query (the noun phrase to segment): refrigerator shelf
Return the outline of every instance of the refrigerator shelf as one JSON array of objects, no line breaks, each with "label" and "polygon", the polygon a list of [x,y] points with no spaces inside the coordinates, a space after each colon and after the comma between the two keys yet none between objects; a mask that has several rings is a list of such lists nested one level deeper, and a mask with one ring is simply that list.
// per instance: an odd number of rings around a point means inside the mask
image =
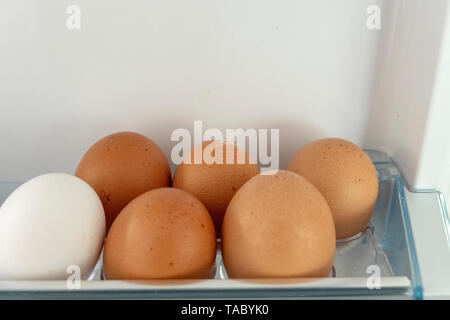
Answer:
[{"label": "refrigerator shelf", "polygon": [[[0,298],[75,298],[92,299],[115,298],[149,298],[153,299],[182,298],[294,298],[322,297],[362,297],[377,296],[382,297],[393,296],[403,298],[421,299],[423,294],[422,285],[406,199],[404,192],[405,188],[403,179],[398,169],[386,154],[370,150],[365,150],[376,166],[379,179],[379,194],[372,218],[368,227],[363,233],[351,239],[337,241],[333,272],[329,278],[313,279],[228,279],[221,259],[220,244],[218,248],[215,270],[211,279],[201,280],[163,280],[141,281],[123,281],[101,280],[101,257],[89,279],[80,282],[79,288],[72,289],[65,280],[55,281],[0,281]],[[21,183],[10,182],[0,182],[0,202]]]}]

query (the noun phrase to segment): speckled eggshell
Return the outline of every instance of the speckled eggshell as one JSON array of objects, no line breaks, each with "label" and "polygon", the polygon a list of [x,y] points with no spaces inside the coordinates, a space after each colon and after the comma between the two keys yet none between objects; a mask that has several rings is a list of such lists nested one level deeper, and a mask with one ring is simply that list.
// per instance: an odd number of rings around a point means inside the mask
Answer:
[{"label": "speckled eggshell", "polygon": [[133,199],[144,192],[157,188],[171,186],[171,176],[169,164],[163,152],[154,142],[143,135],[131,132],[120,132],[105,137],[96,142],[84,155],[77,168],[75,175],[85,181],[94,188],[101,200],[104,207],[108,230],[120,211]]},{"label": "speckled eggshell", "polygon": [[338,239],[346,238],[356,235],[365,229],[371,217],[378,196],[378,180],[376,170],[371,160],[363,150],[356,145],[343,139],[331,138],[316,141],[308,144],[297,151],[286,168],[303,176],[317,187],[327,200],[334,217],[336,228],[336,235]]},{"label": "speckled eggshell", "polygon": [[[214,140],[215,146],[209,146],[213,141],[207,141],[197,146],[184,158],[191,159],[190,164],[183,162],[178,166],[174,174],[173,187],[187,191],[196,196],[206,207],[210,213],[213,219],[218,237],[219,237],[224,214],[231,199],[240,187],[251,178],[259,173],[258,165],[250,163],[249,155],[245,153],[245,162],[241,164],[237,163],[238,151],[245,152],[234,145],[222,143]],[[201,147],[203,152],[207,146],[222,149],[222,163],[211,163],[203,158],[201,163],[195,165],[194,160],[195,150]],[[226,164],[227,153],[230,159],[233,159],[232,151],[234,154],[234,164]]]},{"label": "speckled eggshell", "polygon": [[106,279],[133,279],[137,280],[156,279],[189,279],[208,278],[214,265],[216,253],[216,242],[213,222],[208,212],[201,202],[192,195],[184,191],[172,188],[161,188],[142,194],[126,206],[115,220],[107,236],[104,251],[103,262]]},{"label": "speckled eggshell", "polygon": [[224,264],[228,275],[232,278],[265,278],[294,277],[325,277],[329,275],[332,266],[335,248],[335,232],[332,214],[323,196],[312,184],[302,177],[294,173],[283,170],[279,170],[275,175],[257,175],[243,185],[230,202],[224,218],[222,233],[222,252]]}]

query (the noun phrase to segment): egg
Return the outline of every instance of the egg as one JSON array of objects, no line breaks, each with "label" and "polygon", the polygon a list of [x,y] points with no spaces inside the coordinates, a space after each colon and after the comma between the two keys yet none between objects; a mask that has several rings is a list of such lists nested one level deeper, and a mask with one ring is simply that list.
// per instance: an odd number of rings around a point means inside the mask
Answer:
[{"label": "egg", "polygon": [[126,206],[115,220],[107,236],[104,252],[103,262],[106,279],[132,279],[136,280],[157,279],[189,279],[208,278],[212,272],[216,254],[216,242],[213,222],[208,212],[201,202],[192,195],[184,191],[172,188],[160,188],[142,194]]},{"label": "egg", "polygon": [[331,271],[335,248],[335,232],[333,218],[329,207],[324,197],[309,181],[294,173],[283,170],[279,170],[274,174],[257,175],[244,184],[231,200],[224,217],[222,232],[222,252],[224,265],[230,278],[264,278],[327,277]]},{"label": "egg", "polygon": [[[218,237],[220,233],[223,217],[227,207],[231,199],[243,184],[251,178],[259,173],[259,167],[255,164],[251,163],[249,156],[246,152],[235,145],[218,141],[206,141],[201,144],[193,148],[190,153],[185,156],[185,159],[177,168],[174,174],[173,187],[184,190],[194,195],[203,203],[210,213],[213,219]],[[196,162],[195,156],[197,151],[204,156]],[[243,154],[241,163],[238,161]],[[189,159],[189,163],[185,160]]]},{"label": "egg", "polygon": [[303,176],[317,187],[324,196],[330,207],[334,217],[336,228],[336,234],[338,239],[351,237],[363,231],[371,218],[378,194],[378,179],[376,170],[371,160],[361,148],[346,140],[334,138],[318,140],[308,144],[297,151],[289,162],[287,169]]},{"label": "egg", "polygon": [[131,132],[120,132],[104,137],[91,146],[81,159],[75,174],[93,187],[102,201],[104,207],[108,229],[120,211],[132,200],[144,192],[157,188],[171,186],[171,175],[168,161],[162,151],[153,141],[142,135]]},{"label": "egg", "polygon": [[53,173],[39,176],[28,181],[15,190],[5,201],[0,209],[0,280],[64,280],[71,276],[79,277],[84,280],[92,271],[99,257],[105,234],[105,218],[102,204],[95,191],[86,183],[80,179],[66,174]]}]

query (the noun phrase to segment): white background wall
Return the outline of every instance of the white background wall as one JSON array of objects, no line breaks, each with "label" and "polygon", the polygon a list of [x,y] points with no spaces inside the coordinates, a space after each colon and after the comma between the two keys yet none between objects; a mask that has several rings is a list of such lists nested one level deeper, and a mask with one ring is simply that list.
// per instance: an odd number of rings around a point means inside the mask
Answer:
[{"label": "white background wall", "polygon": [[[383,22],[388,23],[392,5],[379,1],[348,0],[344,1],[240,1],[236,0],[152,1],[59,1],[0,0],[0,180],[22,180],[41,173],[53,171],[73,172],[84,151],[97,139],[114,131],[133,130],[145,134],[157,142],[168,155],[171,147],[170,134],[177,127],[192,128],[193,120],[203,120],[206,127],[231,128],[280,128],[282,166],[299,146],[315,138],[331,136],[344,137],[362,145],[368,115],[378,41],[390,28],[370,32],[366,27],[367,7],[376,3],[384,9]],[[66,6],[76,3],[82,10],[81,31],[69,31],[66,27]]]},{"label": "white background wall", "polygon": [[[170,134],[177,127],[192,129],[193,120],[203,120],[205,127],[230,128],[280,128],[282,167],[297,148],[312,139],[333,136],[349,139],[363,146],[386,151],[394,157],[412,186],[446,191],[450,178],[448,157],[443,156],[450,148],[445,146],[449,131],[445,118],[448,113],[448,58],[449,32],[444,32],[448,8],[446,0],[423,1],[419,0],[350,0],[248,1],[228,0],[158,1],[54,0],[48,1],[0,0],[0,180],[23,180],[45,172],[73,172],[84,151],[97,139],[112,132],[130,130],[143,133],[159,144],[169,156],[172,145]],[[367,30],[367,6],[376,4],[382,9],[382,30]],[[75,3],[81,7],[81,30],[68,30],[66,7]]]}]

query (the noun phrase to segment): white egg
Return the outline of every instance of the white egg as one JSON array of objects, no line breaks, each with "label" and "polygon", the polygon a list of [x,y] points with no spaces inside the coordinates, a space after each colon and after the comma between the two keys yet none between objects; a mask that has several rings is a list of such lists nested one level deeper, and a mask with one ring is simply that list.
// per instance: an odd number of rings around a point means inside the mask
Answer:
[{"label": "white egg", "polygon": [[28,181],[15,190],[5,201],[0,209],[0,279],[7,280],[62,280],[79,276],[84,280],[91,273],[97,261],[103,244],[105,233],[105,217],[102,204],[96,193],[87,183],[72,175],[57,173],[52,173],[39,176]]}]

